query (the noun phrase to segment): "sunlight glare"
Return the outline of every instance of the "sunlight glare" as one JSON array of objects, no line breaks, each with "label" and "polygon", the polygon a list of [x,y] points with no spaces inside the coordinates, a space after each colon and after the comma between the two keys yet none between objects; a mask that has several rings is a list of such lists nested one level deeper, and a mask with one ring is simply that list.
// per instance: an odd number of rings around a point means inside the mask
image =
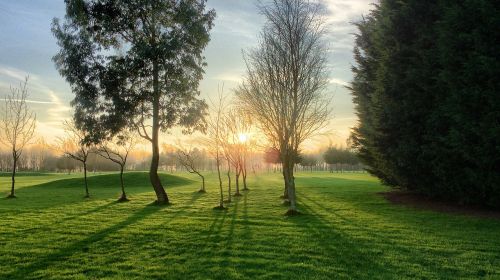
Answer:
[{"label": "sunlight glare", "polygon": [[245,143],[248,139],[248,135],[243,133],[239,133],[241,134],[238,134],[238,138],[241,143]]}]

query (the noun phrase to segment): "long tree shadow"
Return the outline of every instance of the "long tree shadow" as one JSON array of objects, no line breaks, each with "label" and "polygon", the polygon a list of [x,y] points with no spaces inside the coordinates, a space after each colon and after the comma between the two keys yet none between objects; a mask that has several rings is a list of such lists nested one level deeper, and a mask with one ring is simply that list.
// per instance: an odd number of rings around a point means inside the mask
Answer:
[{"label": "long tree shadow", "polygon": [[[414,271],[408,271],[407,267],[421,266],[421,270],[432,270],[434,273],[439,272],[448,275],[453,275],[458,271],[454,268],[450,267],[442,267],[436,264],[430,265],[427,259],[428,255],[424,252],[417,250],[412,246],[403,246],[391,240],[390,237],[369,228],[365,227],[339,215],[335,215],[336,218],[340,218],[351,225],[355,225],[353,229],[343,230],[339,227],[335,227],[331,222],[324,218],[325,214],[319,213],[310,205],[301,199],[300,204],[306,212],[308,221],[312,221],[320,227],[313,227],[308,224],[306,228],[318,237],[330,234],[334,234],[334,240],[340,240],[351,249],[347,250],[350,254],[357,264],[350,273],[354,275],[365,278],[372,278],[387,272],[389,276],[396,274],[407,277],[417,277],[419,273]],[[384,255],[389,257],[388,260],[392,260],[396,255],[398,259],[395,264],[394,261],[384,261]],[[364,234],[365,238],[351,236],[348,231],[355,232],[357,236]],[[376,274],[370,274],[364,275],[360,272],[369,272]],[[355,248],[363,248],[365,251],[360,251]],[[324,244],[328,244],[328,240],[325,240]],[[371,254],[372,258],[368,258]],[[359,270],[362,267],[366,268]]]},{"label": "long tree shadow", "polygon": [[[35,209],[46,209],[76,203],[85,202],[84,195],[84,182],[83,178],[68,178],[64,179],[57,179],[52,181],[21,188],[16,191],[17,199],[4,202],[1,206],[6,208],[13,207],[22,206],[24,210]],[[95,175],[88,178],[91,200],[96,198],[101,199],[106,199],[117,198],[120,191],[118,174],[106,174],[102,175]],[[148,193],[153,191],[150,186],[148,173],[144,172],[128,172],[124,174],[125,187],[128,194],[133,197],[134,194]],[[186,178],[167,174],[159,174],[162,180],[168,188],[173,188],[190,185],[195,181]]]},{"label": "long tree shadow", "polygon": [[[312,242],[315,242],[318,248],[322,248],[323,254],[327,254],[328,258],[332,260],[330,266],[332,274],[326,277],[336,277],[338,273],[347,273],[347,277],[358,279],[383,279],[389,275],[394,275],[398,268],[386,263],[381,263],[378,254],[381,252],[370,252],[368,249],[369,245],[362,243],[343,233],[327,221],[320,218],[320,215],[304,202],[299,200],[300,205],[303,210],[303,215],[287,219],[288,222],[295,224],[295,226],[306,232]],[[297,262],[304,261],[298,256]],[[321,265],[322,262],[314,265]]]},{"label": "long tree shadow", "polygon": [[110,235],[116,232],[142,220],[163,208],[155,205],[148,205],[141,210],[133,214],[123,221],[107,228],[101,230],[89,236],[66,247],[62,248],[50,254],[41,257],[36,261],[24,266],[21,266],[11,273],[7,274],[7,279],[19,279],[36,278],[36,272],[40,270],[45,269],[58,262],[63,262],[74,254],[88,251],[88,245],[101,241]]}]

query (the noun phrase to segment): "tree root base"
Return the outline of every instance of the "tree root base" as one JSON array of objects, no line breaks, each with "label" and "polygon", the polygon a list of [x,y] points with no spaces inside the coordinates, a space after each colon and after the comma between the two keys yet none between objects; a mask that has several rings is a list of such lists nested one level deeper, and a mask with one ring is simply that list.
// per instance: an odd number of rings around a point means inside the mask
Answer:
[{"label": "tree root base", "polygon": [[82,198],[89,199],[90,199],[90,195],[86,195]]},{"label": "tree root base", "polygon": [[221,211],[226,210],[227,210],[227,208],[223,206],[220,205],[215,207],[214,206],[213,210],[223,210]]},{"label": "tree root base", "polygon": [[241,191],[245,191],[246,192],[251,190],[249,188],[245,188]]},{"label": "tree root base", "polygon": [[239,197],[243,195],[240,193],[236,193],[232,195],[234,196],[232,197]]},{"label": "tree root base", "polygon": [[151,203],[151,205],[158,206],[169,206],[172,204],[168,201],[164,201],[160,202],[157,200],[155,200],[155,201]]},{"label": "tree root base", "polygon": [[201,189],[197,192],[200,193],[206,193],[206,191],[202,189]]},{"label": "tree root base", "polygon": [[130,200],[126,197],[123,196],[121,197],[116,201],[120,203],[126,202],[129,202]]},{"label": "tree root base", "polygon": [[8,199],[13,199],[18,198],[14,195],[11,194],[6,197]]},{"label": "tree root base", "polygon": [[291,217],[292,216],[298,216],[302,214],[299,211],[291,209],[289,209],[285,214],[285,216]]}]

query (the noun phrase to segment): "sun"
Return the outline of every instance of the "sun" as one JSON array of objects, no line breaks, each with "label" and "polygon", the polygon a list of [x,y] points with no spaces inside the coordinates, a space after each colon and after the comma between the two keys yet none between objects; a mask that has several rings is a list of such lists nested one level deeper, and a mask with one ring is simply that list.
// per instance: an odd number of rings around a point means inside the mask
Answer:
[{"label": "sun", "polygon": [[239,142],[243,143],[247,141],[248,141],[248,135],[244,133],[239,133],[238,136]]}]

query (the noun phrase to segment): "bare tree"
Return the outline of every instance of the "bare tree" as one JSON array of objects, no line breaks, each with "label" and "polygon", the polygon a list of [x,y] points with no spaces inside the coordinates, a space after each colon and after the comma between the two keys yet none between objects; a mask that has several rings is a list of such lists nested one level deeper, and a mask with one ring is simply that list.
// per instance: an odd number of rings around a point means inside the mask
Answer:
[{"label": "bare tree", "polygon": [[224,199],[222,182],[221,171],[221,162],[223,154],[222,147],[222,143],[221,139],[223,126],[223,113],[225,106],[225,99],[223,95],[223,85],[218,87],[218,98],[217,103],[211,102],[213,109],[210,114],[207,120],[207,134],[208,138],[206,143],[210,151],[214,157],[216,162],[216,167],[218,175],[220,195],[219,206],[215,209],[225,209],[224,204]]},{"label": "bare tree", "polygon": [[242,175],[243,177],[244,190],[247,190],[246,180],[247,172],[247,168],[246,164],[248,151],[248,141],[250,125],[250,121],[244,117],[241,111],[236,108],[232,108],[224,114],[223,120],[225,133],[222,140],[224,153],[229,165],[233,165],[235,172],[235,181],[236,187],[235,196],[240,196],[240,183],[239,179]]},{"label": "bare tree", "polygon": [[179,147],[176,154],[178,162],[185,167],[188,172],[192,174],[197,174],[201,178],[202,182],[202,186],[198,192],[202,193],[206,193],[205,184],[205,177],[201,173],[202,162],[202,158],[201,154],[197,149],[193,149],[189,150]]},{"label": "bare tree", "polygon": [[19,88],[10,87],[10,94],[6,96],[4,101],[5,103],[1,115],[1,128],[2,137],[0,137],[0,141],[9,148],[12,156],[12,165],[11,190],[9,198],[15,198],[15,179],[18,162],[26,145],[27,145],[32,141],[36,126],[36,116],[34,112],[30,110],[27,104],[28,90],[27,91],[28,77],[26,77],[24,82],[21,82]]},{"label": "bare tree", "polygon": [[93,145],[88,143],[88,141],[85,141],[88,136],[87,132],[76,127],[74,121],[64,121],[65,136],[58,138],[58,148],[63,152],[65,156],[73,159],[80,162],[83,167],[84,174],[85,192],[85,199],[90,197],[88,186],[87,175],[87,163],[89,155],[92,151]]},{"label": "bare tree", "polygon": [[326,56],[327,48],[322,39],[325,32],[325,26],[323,18],[323,6],[315,2],[304,0],[274,0],[268,5],[261,6],[261,11],[267,20],[260,37],[259,46],[246,54],[247,74],[244,81],[237,90],[237,95],[240,99],[242,106],[254,119],[273,147],[277,148],[280,154],[286,191],[290,204],[290,208],[287,214],[297,214],[295,191],[294,169],[301,144],[306,139],[310,137],[325,125],[330,115],[329,99],[324,95],[328,84],[327,60]]},{"label": "bare tree", "polygon": [[101,144],[97,151],[98,155],[115,163],[120,166],[120,172],[121,196],[118,200],[120,202],[124,202],[129,201],[126,195],[123,176],[124,172],[130,152],[135,146],[137,141],[137,137],[129,131],[125,131],[120,134],[116,136],[111,140]]}]

